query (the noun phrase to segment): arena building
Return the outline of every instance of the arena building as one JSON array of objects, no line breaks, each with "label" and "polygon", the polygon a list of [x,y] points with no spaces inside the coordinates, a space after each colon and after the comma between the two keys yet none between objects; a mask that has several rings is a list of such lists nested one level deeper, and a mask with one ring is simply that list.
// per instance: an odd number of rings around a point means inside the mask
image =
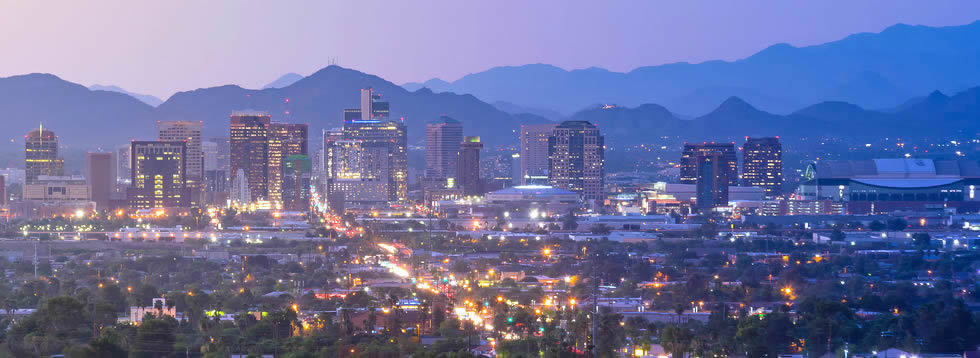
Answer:
[{"label": "arena building", "polygon": [[962,212],[974,212],[980,209],[980,199],[975,191],[980,184],[980,162],[973,160],[890,159],[839,161],[822,161],[810,164],[805,173],[805,180],[796,191],[803,200],[829,200],[846,202],[848,214],[884,213],[899,210],[917,210],[933,208],[954,208]]}]

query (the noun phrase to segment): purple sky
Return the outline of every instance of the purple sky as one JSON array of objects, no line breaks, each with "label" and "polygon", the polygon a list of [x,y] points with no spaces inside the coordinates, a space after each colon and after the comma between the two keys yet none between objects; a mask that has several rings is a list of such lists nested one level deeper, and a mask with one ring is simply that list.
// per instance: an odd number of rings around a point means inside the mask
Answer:
[{"label": "purple sky", "polygon": [[980,1],[752,1],[583,1],[505,0],[483,1],[435,0],[405,1],[120,1],[7,1],[0,6],[0,76],[46,71],[80,84],[114,84],[131,91],[152,94],[166,99],[172,92],[231,83],[256,88],[290,71],[308,75],[336,58],[339,65],[375,74],[397,83],[440,77],[450,81],[494,66],[548,63],[569,69],[596,66],[623,72],[640,66],[682,61],[695,62],[716,59],[732,60],[747,56],[779,41],[801,46],[836,40],[854,32],[877,32],[897,22],[935,26],[960,25],[980,19]]}]

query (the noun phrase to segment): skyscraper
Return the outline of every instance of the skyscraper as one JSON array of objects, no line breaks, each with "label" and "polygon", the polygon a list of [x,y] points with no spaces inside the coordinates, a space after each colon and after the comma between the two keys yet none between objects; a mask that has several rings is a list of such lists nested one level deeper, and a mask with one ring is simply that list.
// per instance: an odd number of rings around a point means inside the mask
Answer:
[{"label": "skyscraper", "polygon": [[217,144],[216,163],[216,169],[222,170],[226,172],[228,177],[232,176],[230,169],[230,141],[229,137],[216,137],[209,140]]},{"label": "skyscraper", "polygon": [[285,160],[283,167],[283,209],[293,211],[307,211],[310,207],[311,164],[309,157],[305,155],[297,155],[289,155]]},{"label": "skyscraper", "polygon": [[131,143],[118,147],[116,150],[116,165],[117,183],[129,185],[127,184],[131,182]]},{"label": "skyscraper", "polygon": [[726,177],[730,186],[738,186],[737,154],[733,143],[713,143],[685,143],[680,161],[680,182],[687,184],[695,184],[697,181],[697,159],[700,154],[720,152],[725,161]]},{"label": "skyscraper", "polygon": [[185,160],[186,150],[186,143],[182,141],[133,141],[131,153],[132,161],[132,184],[127,192],[129,199],[130,207],[137,209],[189,207],[186,183],[186,164]]},{"label": "skyscraper", "polygon": [[180,121],[158,121],[158,140],[166,142],[175,142],[182,141],[186,143],[186,150],[184,158],[186,167],[185,173],[189,204],[193,207],[200,206],[203,194],[204,166],[204,154],[202,148],[202,122]]},{"label": "skyscraper", "polygon": [[203,167],[206,174],[207,171],[219,170],[218,163],[218,155],[219,151],[218,147],[218,143],[214,141],[206,141],[202,143],[202,152],[204,159],[204,163]]},{"label": "skyscraper", "polygon": [[231,183],[231,192],[229,196],[231,201],[237,204],[246,204],[251,202],[251,189],[248,182],[247,176],[244,171],[244,169],[237,169]]},{"label": "skyscraper", "polygon": [[281,123],[275,122],[270,124],[268,148],[268,167],[267,176],[268,200],[272,202],[277,206],[281,206],[283,202],[283,164],[286,158],[292,155],[308,155],[308,124]]},{"label": "skyscraper", "polygon": [[[363,147],[373,147],[380,144],[387,148],[386,166],[390,172],[388,179],[389,201],[403,201],[407,199],[407,181],[408,177],[407,156],[407,128],[401,120],[388,120],[388,103],[377,100],[381,97],[368,90],[362,90],[361,100],[362,106],[366,105],[370,106],[370,110],[363,108],[359,110],[345,110],[345,120],[343,128],[343,135],[345,140],[361,141]],[[370,119],[362,119],[361,115],[368,112],[372,113]]]},{"label": "skyscraper", "polygon": [[460,149],[460,144],[463,140],[463,127],[460,122],[452,118],[443,115],[439,119],[426,123],[426,160],[425,177],[436,180],[457,176],[457,154]]},{"label": "skyscraper", "polygon": [[778,137],[752,138],[747,137],[742,149],[743,161],[742,186],[762,187],[767,197],[780,196],[783,182],[782,171],[782,149]]},{"label": "skyscraper", "polygon": [[391,201],[391,175],[389,166],[391,146],[384,143],[355,140],[332,140],[326,149],[328,198],[333,208],[340,207],[336,203],[348,203],[370,205],[384,204]]},{"label": "skyscraper", "polygon": [[389,103],[381,100],[381,95],[375,92],[370,88],[360,90],[360,108],[348,109],[344,109],[344,122],[358,120],[362,120],[366,121],[371,120],[383,121],[389,119]]},{"label": "skyscraper", "polygon": [[187,143],[185,160],[186,164],[186,175],[189,180],[203,178],[204,168],[204,154],[202,148],[202,122],[180,121],[157,121],[158,133],[158,140],[174,142],[179,141],[183,141]]},{"label": "skyscraper", "polygon": [[603,200],[604,170],[604,138],[596,126],[587,121],[565,121],[555,127],[553,133],[548,139],[549,167],[548,175],[550,184],[555,187],[575,192],[583,196],[583,200],[599,203]]},{"label": "skyscraper", "polygon": [[458,160],[456,178],[457,183],[463,190],[463,195],[477,195],[481,194],[480,157],[480,152],[483,147],[479,136],[466,136],[460,147],[458,154]]},{"label": "skyscraper", "polygon": [[253,201],[262,200],[269,200],[268,189],[269,152],[268,148],[271,117],[265,113],[245,111],[233,113],[230,118],[230,172],[235,173],[232,180],[238,180],[239,169],[243,172],[245,181],[248,187],[249,199]]},{"label": "skyscraper", "polygon": [[26,184],[33,184],[37,182],[37,178],[42,175],[51,176],[64,176],[64,160],[58,157],[58,138],[53,131],[44,128],[40,125],[39,128],[28,133],[25,137],[25,178]]},{"label": "skyscraper", "polygon": [[696,204],[699,209],[710,209],[728,204],[728,190],[729,180],[728,176],[730,172],[728,154],[720,151],[715,151],[711,152],[699,152],[695,158],[696,162]]},{"label": "skyscraper", "polygon": [[520,184],[528,184],[539,178],[546,178],[548,175],[549,165],[549,148],[548,139],[553,133],[555,125],[551,124],[539,124],[535,125],[522,125],[520,135],[520,156],[521,161],[520,176]]},{"label": "skyscraper", "polygon": [[116,180],[116,164],[114,158],[114,153],[109,152],[99,153],[88,152],[86,155],[85,176],[91,198],[96,204],[96,210],[105,210],[110,208],[110,204],[111,197],[115,190]]}]

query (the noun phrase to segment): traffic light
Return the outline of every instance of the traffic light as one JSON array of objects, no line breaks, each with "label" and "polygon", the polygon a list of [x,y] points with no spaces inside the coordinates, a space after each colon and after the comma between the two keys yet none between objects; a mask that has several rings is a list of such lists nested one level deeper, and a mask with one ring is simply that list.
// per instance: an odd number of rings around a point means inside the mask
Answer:
[{"label": "traffic light", "polygon": [[514,322],[514,320],[512,316],[507,318],[507,323],[510,324]]}]

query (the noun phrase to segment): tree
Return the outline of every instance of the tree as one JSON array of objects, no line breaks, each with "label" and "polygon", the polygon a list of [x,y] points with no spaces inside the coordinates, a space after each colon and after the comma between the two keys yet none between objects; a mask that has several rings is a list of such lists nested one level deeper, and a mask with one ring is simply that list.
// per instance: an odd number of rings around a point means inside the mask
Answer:
[{"label": "tree", "polygon": [[887,226],[889,230],[897,231],[901,231],[905,230],[908,226],[907,221],[903,218],[897,217],[899,218],[893,218],[888,220]]},{"label": "tree", "polygon": [[869,229],[873,231],[881,231],[885,229],[887,225],[877,220],[873,220],[869,225]]},{"label": "tree", "polygon": [[612,228],[605,224],[599,224],[593,227],[592,228],[592,233],[598,235],[608,235],[612,232]]},{"label": "tree", "polygon": [[680,327],[672,325],[669,325],[663,329],[660,337],[661,343],[666,351],[670,353],[674,357],[684,357],[686,353],[690,351],[691,344],[694,337],[690,329],[684,327]]},{"label": "tree", "polygon": [[105,328],[102,333],[101,336],[91,341],[85,346],[77,346],[66,351],[66,355],[73,358],[77,357],[84,358],[124,358],[128,357],[127,351],[122,348],[122,337],[111,328]]},{"label": "tree", "polygon": [[708,239],[712,239],[717,237],[719,230],[718,225],[713,221],[708,221],[701,224],[695,229],[694,228],[693,236],[700,238]]},{"label": "tree", "polygon": [[931,236],[927,233],[916,233],[912,235],[915,246],[921,248],[925,248],[929,247],[931,240]]},{"label": "tree", "polygon": [[831,241],[842,241],[846,238],[846,234],[841,230],[839,226],[835,226],[830,236]]},{"label": "tree", "polygon": [[162,319],[145,319],[138,327],[135,341],[133,343],[132,355],[135,357],[167,357],[172,355],[174,351],[174,344],[176,340],[176,329],[177,323],[172,317],[166,317]]},{"label": "tree", "polygon": [[562,230],[573,230],[577,229],[578,225],[577,218],[572,210],[570,210],[566,215],[562,217]]},{"label": "tree", "polygon": [[626,337],[625,328],[620,323],[624,317],[621,314],[613,312],[608,306],[603,306],[600,311],[598,329],[596,343],[596,350],[597,356],[604,357],[612,357],[617,356],[618,349],[626,344]]}]

